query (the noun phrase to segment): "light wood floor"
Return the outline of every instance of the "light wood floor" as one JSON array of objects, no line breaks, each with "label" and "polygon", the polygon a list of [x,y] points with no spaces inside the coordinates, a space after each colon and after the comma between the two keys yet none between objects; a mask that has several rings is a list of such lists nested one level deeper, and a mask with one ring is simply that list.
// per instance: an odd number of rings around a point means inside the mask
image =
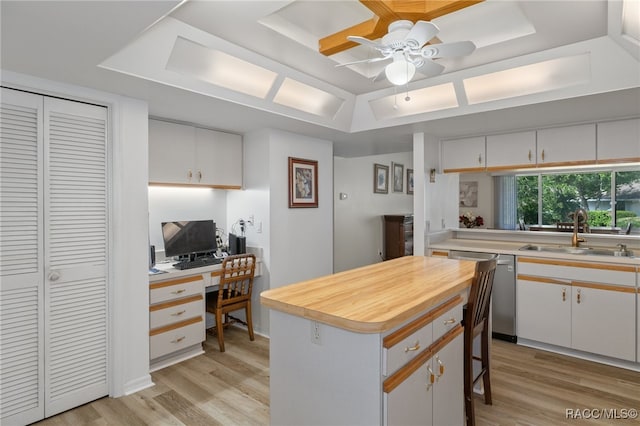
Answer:
[{"label": "light wood floor", "polygon": [[[249,341],[246,331],[231,328],[225,331],[226,353],[219,353],[216,338],[208,335],[204,355],[152,373],[155,386],[132,395],[116,399],[104,398],[42,421],[39,425],[267,425],[269,421],[269,365],[268,339],[256,335],[254,343]],[[566,419],[566,409],[640,409],[640,373],[597,364],[494,340],[492,358],[493,406],[485,406],[480,398],[476,399],[477,425],[640,425],[640,419],[598,420]]]}]

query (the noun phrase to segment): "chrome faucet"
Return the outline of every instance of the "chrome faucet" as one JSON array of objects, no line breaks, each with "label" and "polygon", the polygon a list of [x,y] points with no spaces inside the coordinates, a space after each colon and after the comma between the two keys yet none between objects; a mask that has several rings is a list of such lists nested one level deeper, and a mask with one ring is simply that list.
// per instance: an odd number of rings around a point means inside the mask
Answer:
[{"label": "chrome faucet", "polygon": [[579,238],[577,234],[578,234],[579,222],[579,217],[582,215],[584,223],[583,227],[585,232],[586,231],[588,216],[587,211],[580,207],[573,214],[573,221],[574,219],[573,228],[573,233],[571,243],[573,247],[579,247],[580,242],[584,242],[587,241],[583,238]]}]

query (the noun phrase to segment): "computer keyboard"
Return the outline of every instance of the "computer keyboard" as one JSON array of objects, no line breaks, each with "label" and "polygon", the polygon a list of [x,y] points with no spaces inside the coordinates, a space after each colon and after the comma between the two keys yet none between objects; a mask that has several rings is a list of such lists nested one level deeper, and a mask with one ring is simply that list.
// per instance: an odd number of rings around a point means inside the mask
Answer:
[{"label": "computer keyboard", "polygon": [[183,261],[173,264],[173,267],[180,270],[188,269],[207,266],[218,264],[222,263],[222,259],[210,257],[208,258],[199,258],[192,261]]}]

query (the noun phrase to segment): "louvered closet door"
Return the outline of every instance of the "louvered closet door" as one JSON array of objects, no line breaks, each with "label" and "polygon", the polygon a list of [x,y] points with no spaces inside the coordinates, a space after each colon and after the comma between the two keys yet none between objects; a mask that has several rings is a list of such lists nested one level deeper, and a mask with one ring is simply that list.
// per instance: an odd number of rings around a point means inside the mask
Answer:
[{"label": "louvered closet door", "polygon": [[107,371],[107,205],[106,108],[45,97],[44,105],[45,175],[45,349],[45,415],[49,416],[108,394]]},{"label": "louvered closet door", "polygon": [[44,413],[43,394],[44,388],[42,298],[43,279],[42,234],[42,135],[42,97],[3,88],[1,92],[0,119],[0,424],[5,425],[30,423],[42,418]]}]

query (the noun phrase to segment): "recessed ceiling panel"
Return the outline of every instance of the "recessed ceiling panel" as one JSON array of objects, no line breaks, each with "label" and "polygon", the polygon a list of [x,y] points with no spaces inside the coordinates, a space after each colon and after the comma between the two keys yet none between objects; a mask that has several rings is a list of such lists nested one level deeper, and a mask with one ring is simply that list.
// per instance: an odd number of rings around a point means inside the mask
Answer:
[{"label": "recessed ceiling panel", "polygon": [[327,118],[333,118],[345,100],[338,97],[290,78],[285,78],[281,86],[273,99],[274,103],[289,107],[309,113]]},{"label": "recessed ceiling panel", "polygon": [[397,94],[376,99],[369,102],[371,108],[377,120],[383,120],[408,116],[451,108],[457,107],[458,104],[453,83],[447,83],[439,85]]},{"label": "recessed ceiling panel", "polygon": [[486,1],[437,18],[432,21],[441,29],[437,37],[444,42],[449,42],[467,40],[473,41],[477,48],[479,48],[512,40],[535,33],[536,29],[523,13],[517,2],[503,1]]},{"label": "recessed ceiling panel", "polygon": [[267,95],[277,76],[276,73],[215,49],[211,49],[181,37],[177,37],[166,66],[167,70],[189,76],[232,90],[264,99]]},{"label": "recessed ceiling panel", "polygon": [[623,3],[622,32],[626,36],[633,38],[636,42],[640,42],[640,1],[636,0],[625,0]]},{"label": "recessed ceiling panel", "polygon": [[555,59],[465,79],[463,82],[467,98],[470,105],[549,91],[588,83],[591,78],[589,53]]}]

